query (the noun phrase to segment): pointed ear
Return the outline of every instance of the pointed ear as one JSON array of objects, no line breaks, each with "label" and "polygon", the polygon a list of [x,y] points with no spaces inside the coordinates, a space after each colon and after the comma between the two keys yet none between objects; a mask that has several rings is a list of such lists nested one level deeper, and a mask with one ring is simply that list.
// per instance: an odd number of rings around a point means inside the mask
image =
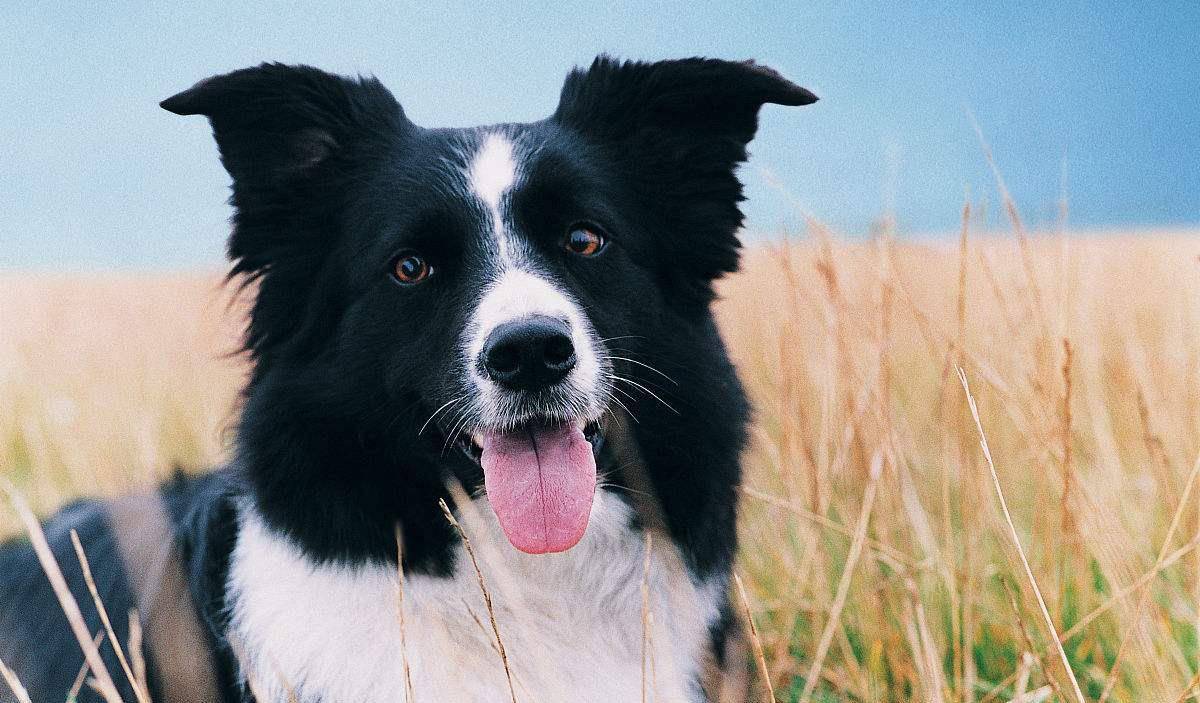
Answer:
[{"label": "pointed ear", "polygon": [[203,115],[209,118],[224,166],[233,179],[231,201],[235,211],[227,253],[234,264],[232,274],[255,274],[286,259],[310,260],[330,243],[331,233],[325,223],[338,203],[327,195],[336,179],[347,176],[348,165],[383,151],[378,146],[416,129],[407,119],[392,94],[375,79],[351,79],[326,73],[311,67],[268,63],[205,79],[194,86],[161,102],[162,108],[179,115]]},{"label": "pointed ear", "polygon": [[304,340],[303,330],[327,329],[334,310],[332,295],[320,288],[333,245],[339,237],[345,198],[336,197],[361,174],[356,169],[381,157],[418,128],[407,120],[392,94],[375,79],[351,79],[329,74],[311,67],[266,64],[207,79],[161,103],[162,108],[180,115],[203,115],[209,118],[224,166],[232,178],[233,225],[228,244],[231,277],[244,276],[243,283],[258,282],[245,344],[255,355],[286,340]]},{"label": "pointed ear", "polygon": [[621,61],[602,55],[586,70],[576,69],[567,77],[554,118],[560,122],[593,134],[614,137],[641,129],[679,129],[695,131],[714,138],[724,138],[746,144],[754,137],[759,108],[766,103],[801,107],[819,99],[809,91],[792,83],[773,70],[752,61],[738,62],[713,59],[693,58],[650,63]]},{"label": "pointed ear", "polygon": [[375,79],[351,79],[329,74],[311,67],[268,63],[205,79],[189,89],[160,102],[162,108],[179,115],[204,115],[210,119],[223,163],[235,182],[235,193],[239,184],[267,187],[283,186],[291,181],[309,175],[338,152],[352,147],[356,141],[380,130],[410,126],[394,96]]},{"label": "pointed ear", "polygon": [[[744,219],[737,205],[744,197],[734,169],[747,158],[746,146],[755,135],[760,107],[768,103],[790,106],[811,105],[818,97],[757,63],[695,58],[650,63],[621,61],[600,55],[588,69],[576,69],[567,77],[553,121],[573,130],[604,151],[636,194],[644,198],[645,209],[661,218],[654,226],[666,272],[705,303],[712,298],[711,280],[738,267],[739,245],[736,234]],[[688,252],[686,261],[680,263],[679,252]]]}]

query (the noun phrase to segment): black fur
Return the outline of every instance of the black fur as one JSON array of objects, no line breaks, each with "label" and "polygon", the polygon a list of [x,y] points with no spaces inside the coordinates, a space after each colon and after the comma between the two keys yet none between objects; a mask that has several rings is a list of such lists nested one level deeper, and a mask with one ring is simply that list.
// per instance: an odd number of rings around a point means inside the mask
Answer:
[{"label": "black fur", "polygon": [[[29,542],[19,538],[0,547],[0,658],[16,672],[34,701],[64,701],[85,660]],[[81,500],[62,509],[45,527],[45,536],[92,634],[105,630],[88,588],[70,536],[75,529],[88,559],[97,587],[118,639],[127,646],[130,635],[127,615],[136,605],[110,523],[108,506],[102,500]],[[228,473],[217,472],[198,479],[177,478],[162,487],[161,495],[181,546],[197,608],[211,619],[222,611],[224,603],[208,601],[222,592],[224,562],[232,542],[227,537],[217,538],[221,532],[232,532],[233,521],[213,514],[227,504]],[[218,663],[217,680],[231,701],[241,694],[217,628],[209,628],[209,642]],[[137,701],[112,647],[103,642],[99,651],[124,701]],[[161,684],[152,657],[145,657],[151,690],[159,692]],[[85,685],[77,698],[82,703],[103,701],[99,694]],[[0,702],[15,702],[6,687],[0,687]]]},{"label": "black fur", "polygon": [[[237,434],[235,467],[177,490],[172,505],[195,599],[222,651],[225,573],[236,532],[233,500],[249,499],[272,527],[288,535],[315,561],[395,561],[394,525],[402,527],[406,571],[449,575],[456,537],[437,506],[453,479],[476,491],[482,480],[478,465],[451,445],[453,416],[425,423],[453,395],[464,372],[459,338],[478,295],[489,256],[482,206],[464,195],[453,163],[478,146],[482,131],[427,129],[412,124],[391,94],[375,79],[337,77],[309,67],[268,64],[209,79],[161,103],[168,111],[208,116],[232,185],[233,229],[229,242],[230,276],[255,295],[244,344],[254,363]],[[568,76],[555,114],[537,123],[497,126],[522,147],[522,183],[511,196],[511,210],[539,270],[577,299],[608,352],[641,362],[614,361],[614,371],[646,389],[621,398],[637,421],[632,427],[671,534],[696,576],[728,575],[736,546],[736,492],[749,407],[709,312],[714,279],[738,268],[741,185],[736,176],[763,104],[804,105],[817,98],[758,64],[703,59],[642,63],[602,58]],[[46,642],[54,656],[21,659],[16,668],[39,693],[62,691],[80,661],[27,549],[11,547],[0,555],[0,650],[6,657],[24,642]],[[113,602],[126,603],[99,503],[66,510],[49,524],[59,540],[67,524],[80,524]],[[596,223],[612,240],[603,254],[585,262],[563,256],[558,242],[573,222]],[[404,288],[388,276],[394,255],[416,248],[434,262],[436,273],[426,284]],[[621,484],[620,458],[607,451],[600,470]],[[222,682],[231,697],[237,686],[224,654]],[[713,637],[720,641],[728,624],[721,621]],[[47,614],[35,628],[28,613]]]},{"label": "black fur", "polygon": [[[32,549],[24,540],[6,544],[0,551],[0,658],[16,672],[35,700],[64,700],[84,661],[82,652]],[[76,530],[92,565],[98,591],[112,617],[114,628],[123,643],[128,641],[128,622],[125,615],[134,605],[102,504],[97,501],[80,501],[63,508],[45,528],[46,537],[92,633],[102,632],[103,627],[85,582],[81,566],[70,539],[71,530]],[[103,647],[104,665],[115,674],[120,672],[119,663],[111,647]],[[132,690],[121,676],[118,685],[123,699],[132,700]],[[0,685],[0,701],[14,701],[6,686]],[[85,691],[80,700],[100,701]]]}]

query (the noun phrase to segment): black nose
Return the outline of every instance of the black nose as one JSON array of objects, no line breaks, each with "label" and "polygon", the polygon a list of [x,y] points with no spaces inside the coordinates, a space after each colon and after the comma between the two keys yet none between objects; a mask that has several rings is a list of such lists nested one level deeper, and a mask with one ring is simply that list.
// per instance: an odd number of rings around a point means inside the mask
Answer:
[{"label": "black nose", "polygon": [[481,361],[488,376],[500,385],[513,390],[535,391],[551,386],[561,381],[575,367],[576,359],[568,324],[561,320],[545,316],[534,316],[498,325],[489,335],[484,344]]}]

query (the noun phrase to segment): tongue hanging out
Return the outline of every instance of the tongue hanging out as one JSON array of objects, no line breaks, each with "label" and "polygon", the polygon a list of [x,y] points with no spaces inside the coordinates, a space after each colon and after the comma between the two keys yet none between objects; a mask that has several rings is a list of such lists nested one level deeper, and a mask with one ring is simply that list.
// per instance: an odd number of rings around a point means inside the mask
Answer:
[{"label": "tongue hanging out", "polygon": [[507,433],[489,432],[484,435],[480,460],[485,476],[485,485],[489,501],[507,537],[514,547],[526,553],[539,554],[564,551],[574,546],[582,537],[587,526],[596,484],[596,468],[592,448],[581,430],[571,425],[548,426],[532,425]]}]

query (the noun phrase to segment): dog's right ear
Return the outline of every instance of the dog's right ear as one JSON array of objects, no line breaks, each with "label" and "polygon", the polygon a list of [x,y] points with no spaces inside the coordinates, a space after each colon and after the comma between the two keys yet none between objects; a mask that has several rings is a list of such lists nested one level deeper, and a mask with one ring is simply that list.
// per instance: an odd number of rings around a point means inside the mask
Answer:
[{"label": "dog's right ear", "polygon": [[361,140],[389,129],[403,129],[411,127],[395,97],[375,79],[351,79],[327,73],[312,67],[268,63],[209,78],[159,103],[164,109],[179,115],[203,115],[209,117],[225,168],[234,179],[235,201],[243,188],[284,188],[315,173],[345,150],[353,149]]},{"label": "dog's right ear", "polygon": [[420,129],[408,121],[396,99],[375,78],[344,78],[306,66],[266,64],[210,78],[160,103],[165,110],[182,115],[203,115],[209,118],[224,166],[232,178],[233,227],[228,242],[231,275],[259,282],[245,344],[255,354],[296,336],[301,329],[323,329],[331,304],[317,286],[340,230],[342,199],[328,196],[360,176],[353,166],[387,156],[397,141]]}]

